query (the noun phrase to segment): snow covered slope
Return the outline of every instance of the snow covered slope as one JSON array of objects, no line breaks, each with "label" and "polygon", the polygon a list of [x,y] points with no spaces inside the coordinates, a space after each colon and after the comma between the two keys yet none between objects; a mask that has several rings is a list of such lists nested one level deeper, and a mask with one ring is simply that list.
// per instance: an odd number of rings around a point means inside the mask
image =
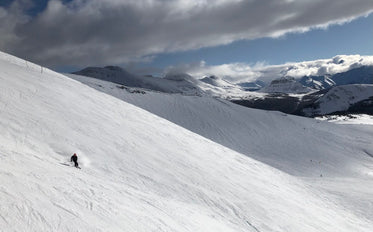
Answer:
[{"label": "snow covered slope", "polygon": [[[366,176],[371,170],[365,165],[369,164],[373,165],[373,160],[367,159],[365,149],[373,152],[373,148],[369,143],[369,138],[373,138],[373,132],[365,134],[366,139],[355,139],[362,137],[365,132],[351,128],[347,128],[327,123],[322,123],[316,120],[288,115],[282,113],[257,110],[239,106],[230,102],[214,98],[165,94],[144,91],[140,93],[132,89],[126,89],[112,83],[104,82],[91,78],[73,75],[69,76],[73,78],[104,92],[149,111],[207,138],[241,153],[259,160],[293,175],[312,177],[321,175],[328,176],[341,176],[345,177],[360,176]],[[321,165],[313,165],[310,160],[317,161]]]},{"label": "snow covered slope", "polygon": [[[341,207],[325,193],[315,190],[304,182],[220,145],[134,106],[95,90],[61,75],[5,54],[0,53],[0,115],[1,119],[0,126],[0,179],[2,184],[0,188],[0,228],[4,231],[367,231],[371,231],[373,227],[369,220],[358,216],[348,209]],[[78,152],[82,170],[62,165],[67,161],[72,152]]]},{"label": "snow covered slope", "polygon": [[[0,53],[0,115],[1,119],[0,126],[0,179],[2,184],[0,188],[0,229],[6,231],[371,231],[373,227],[371,222],[338,205],[324,193],[313,189],[302,181],[215,143],[141,109],[88,87],[49,70],[45,70],[5,54]],[[73,151],[80,155],[81,170],[63,165]]]}]

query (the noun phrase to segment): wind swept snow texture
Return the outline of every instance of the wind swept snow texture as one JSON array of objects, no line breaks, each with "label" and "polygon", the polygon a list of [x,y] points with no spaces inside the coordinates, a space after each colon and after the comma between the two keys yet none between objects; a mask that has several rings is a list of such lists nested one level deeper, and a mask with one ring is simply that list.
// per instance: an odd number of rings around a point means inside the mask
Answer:
[{"label": "wind swept snow texture", "polygon": [[[367,231],[372,231],[373,227],[370,221],[356,216],[351,212],[339,206],[325,195],[291,176],[204,138],[139,108],[88,87],[49,70],[40,71],[11,56],[0,53],[0,101],[1,105],[0,164],[0,229],[6,231],[223,231],[307,231]],[[62,165],[75,150],[83,157],[81,170]]]}]

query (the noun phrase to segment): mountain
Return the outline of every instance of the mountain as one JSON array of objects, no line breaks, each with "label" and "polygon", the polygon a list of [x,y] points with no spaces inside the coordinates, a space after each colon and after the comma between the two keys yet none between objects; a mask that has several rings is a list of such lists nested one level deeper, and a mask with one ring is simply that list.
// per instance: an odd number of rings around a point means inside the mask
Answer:
[{"label": "mountain", "polygon": [[146,76],[140,76],[129,73],[123,69],[119,67],[113,66],[108,66],[103,68],[97,67],[90,67],[74,73],[74,74],[92,77],[102,80],[108,81],[120,84],[131,87],[139,87],[152,90],[170,93],[182,93],[186,94],[199,95],[203,93],[196,84],[196,80],[192,77],[186,74],[180,74],[170,75],[165,78],[157,78]]},{"label": "mountain", "polygon": [[361,67],[352,69],[346,72],[339,73],[332,76],[333,81],[338,85],[360,84],[373,84],[373,66],[363,66]]},{"label": "mountain", "polygon": [[333,75],[315,76],[305,76],[298,81],[303,85],[317,90],[326,89],[330,88],[334,86],[354,84],[373,84],[373,66],[361,66],[363,67],[354,68],[348,71],[339,73]]},{"label": "mountain", "polygon": [[[292,73],[293,69],[298,70],[296,72],[305,72],[305,70],[299,70],[293,67],[289,67],[285,73],[284,67],[279,70],[285,74],[282,77],[271,81],[267,86],[265,82],[258,80],[252,82],[232,83],[217,76],[206,76],[200,80],[185,73],[169,73],[163,78],[156,78],[149,76],[139,76],[129,73],[120,67],[112,66],[108,66],[103,68],[95,67],[90,67],[74,73],[74,74],[86,76],[121,84],[130,87],[136,87],[170,93],[181,93],[189,95],[205,95],[216,96],[226,98],[244,98],[248,94],[244,91],[255,91],[260,90],[261,93],[303,94],[330,88],[337,85],[358,84],[373,84],[373,66],[369,65],[365,65],[355,68],[352,67],[360,65],[351,64],[350,70],[334,74],[327,74],[319,76],[315,75],[305,75],[300,78],[287,75]],[[333,65],[341,65],[341,60],[337,59],[336,64]]]},{"label": "mountain", "polygon": [[[265,84],[259,81],[236,84],[227,81],[217,76],[207,76],[201,79],[197,79],[185,73],[168,73],[164,78],[160,78],[145,76],[138,76],[127,72],[120,67],[108,66],[103,68],[91,67],[75,73],[77,75],[81,75],[112,82],[120,84],[126,87],[133,87],[157,91],[167,93],[180,93],[186,95],[217,97],[230,100],[235,103],[248,107],[260,109],[280,111],[286,113],[305,116],[317,116],[327,111],[309,110],[317,106],[319,99],[333,87],[343,83],[355,82],[360,83],[370,83],[373,75],[372,66],[365,66],[353,69],[346,72],[333,75],[315,76],[305,76],[300,79],[296,79],[292,77],[285,77],[274,80],[267,86],[263,87],[258,91],[254,92],[251,91]],[[370,110],[366,110],[358,105],[354,107],[344,113],[352,112],[357,113],[366,113],[370,114]],[[338,99],[334,99],[334,104],[339,106],[344,103],[337,103]],[[343,113],[345,108],[341,107],[339,113]],[[360,99],[362,101],[368,99]],[[333,110],[329,112],[337,112]]]},{"label": "mountain", "polygon": [[365,65],[357,68],[352,68],[347,71],[334,74],[327,74],[319,76],[313,75],[306,75],[300,78],[289,76],[283,76],[274,80],[268,85],[264,87],[259,91],[269,93],[281,93],[298,94],[311,92],[317,90],[329,89],[334,86],[353,84],[373,84],[373,66],[369,65]]},{"label": "mountain", "polygon": [[129,73],[119,67],[108,66],[103,68],[95,67],[90,67],[74,73],[73,74],[96,78],[96,79],[108,81],[120,84],[129,87],[136,87],[168,93],[181,93],[185,95],[193,95],[200,96],[204,95],[227,98],[228,97],[238,97],[244,95],[245,91],[239,86],[228,82],[218,77],[214,76],[205,77],[204,79],[200,80],[193,77],[185,73],[169,73],[163,78],[157,78],[149,76],[140,76]]},{"label": "mountain", "polygon": [[207,76],[202,79],[201,80],[201,81],[211,85],[213,86],[225,88],[238,88],[238,86],[227,81],[222,79],[222,78],[215,76]]},{"label": "mountain", "polygon": [[[350,108],[357,104],[361,104],[361,102],[369,103],[373,97],[373,85],[364,85],[351,85],[337,86],[331,89],[326,93],[314,102],[309,106],[302,109],[303,113],[308,116],[323,115],[334,113],[348,112]],[[369,113],[373,114],[373,112]]]},{"label": "mountain", "polygon": [[307,93],[311,91],[312,91],[312,89],[305,86],[304,86],[292,77],[282,77],[284,78],[277,79],[272,81],[269,85],[265,87],[261,90],[262,92],[271,93],[289,93],[296,94]]},{"label": "mountain", "polygon": [[[370,128],[353,125],[338,125],[271,112],[252,110],[208,97],[184,96],[180,94],[149,93],[141,88],[128,94],[146,104],[151,104],[153,108],[167,108],[169,113],[191,124],[195,123],[194,111],[186,114],[169,104],[180,98],[189,100],[179,102],[191,108],[206,108],[202,116],[209,117],[210,121],[201,121],[208,132],[220,118],[226,114],[225,121],[242,118],[251,126],[258,125],[240,137],[249,146],[250,139],[264,140],[272,133],[282,139],[279,148],[269,140],[263,153],[281,148],[284,153],[281,157],[272,152],[271,157],[286,165],[286,169],[301,170],[298,166],[313,167],[313,173],[323,173],[326,177],[314,177],[308,171],[305,176],[289,174],[235,151],[140,108],[52,71],[0,52],[0,89],[1,119],[0,173],[1,187],[0,228],[5,231],[250,231],[356,231],[367,232],[373,229],[372,219],[368,216],[372,209],[370,205],[372,192],[371,171],[372,159],[366,155],[372,153],[369,143],[373,136]],[[314,153],[323,160],[310,160],[307,155],[295,150],[302,147],[307,138],[313,139],[308,144],[317,149]],[[74,151],[78,154],[82,170],[64,165]],[[114,92],[128,92],[122,85],[110,84]],[[160,102],[151,98],[157,95],[170,98],[168,102]],[[107,84],[95,83],[95,87],[107,91]],[[287,157],[296,157],[303,156],[295,161]],[[193,101],[199,98],[207,104]],[[209,109],[214,109],[220,114],[214,114]]]},{"label": "mountain", "polygon": [[346,85],[344,86],[336,86],[331,88],[305,94],[296,95],[292,94],[276,93],[264,95],[263,97],[238,99],[233,99],[232,102],[243,106],[252,108],[279,111],[290,114],[302,116],[312,117],[330,114],[366,114],[373,115],[373,104],[372,100],[373,96],[373,85]]},{"label": "mountain", "polygon": [[[292,77],[286,77],[274,80],[271,84],[258,91],[265,93],[261,96],[246,96],[239,99],[233,99],[232,101],[243,106],[261,109],[282,111],[281,112],[311,117],[334,113],[342,114],[355,113],[373,114],[371,99],[371,91],[370,87],[363,86],[368,84],[373,85],[373,66],[364,66],[352,69],[346,72],[338,73],[334,75],[312,76],[305,76],[298,80]],[[365,89],[368,91],[359,93],[359,89]]]},{"label": "mountain", "polygon": [[312,89],[318,90],[327,89],[331,88],[331,87],[336,85],[336,84],[330,76],[331,75],[326,75],[322,76],[305,76],[299,80],[299,83],[303,85]]}]

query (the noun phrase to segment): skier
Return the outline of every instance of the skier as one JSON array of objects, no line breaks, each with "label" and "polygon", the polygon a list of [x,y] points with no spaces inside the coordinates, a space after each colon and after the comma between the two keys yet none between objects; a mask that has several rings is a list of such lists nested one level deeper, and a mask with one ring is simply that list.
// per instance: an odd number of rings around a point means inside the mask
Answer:
[{"label": "skier", "polygon": [[79,168],[78,161],[77,163],[78,158],[75,152],[71,157],[71,162],[74,162],[74,166],[77,168]]}]

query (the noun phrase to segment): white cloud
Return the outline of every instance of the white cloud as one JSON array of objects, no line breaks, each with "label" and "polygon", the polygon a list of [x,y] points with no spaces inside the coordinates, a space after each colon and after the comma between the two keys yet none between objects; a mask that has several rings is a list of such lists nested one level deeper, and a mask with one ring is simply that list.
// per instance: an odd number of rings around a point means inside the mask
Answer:
[{"label": "white cloud", "polygon": [[[289,32],[303,32],[316,27],[326,27],[332,23],[342,23],[367,14],[373,11],[373,0],[320,0],[316,1],[262,0],[156,0],[74,0],[69,3],[65,4],[58,0],[50,0],[45,10],[34,17],[29,17],[23,12],[30,6],[31,0],[15,0],[11,7],[0,10],[1,19],[0,26],[0,49],[45,65],[88,65],[121,64],[135,60],[139,60],[160,53],[182,51],[204,47],[227,44],[237,40],[267,37],[277,37]],[[236,64],[238,70],[241,64]]]},{"label": "white cloud", "polygon": [[373,66],[373,56],[347,55],[341,55],[328,59],[323,59],[319,60],[294,63],[288,63],[281,65],[266,65],[260,63],[253,65],[242,63],[225,64],[213,66],[206,65],[204,62],[167,68],[165,72],[173,71],[174,72],[185,72],[197,78],[201,78],[205,76],[213,75],[218,76],[233,82],[242,82],[260,80],[268,83],[273,80],[285,76],[290,76],[296,78],[300,78],[304,76],[316,76],[329,74],[332,75],[338,73],[345,72],[351,69],[360,67],[364,65],[369,65]]}]

